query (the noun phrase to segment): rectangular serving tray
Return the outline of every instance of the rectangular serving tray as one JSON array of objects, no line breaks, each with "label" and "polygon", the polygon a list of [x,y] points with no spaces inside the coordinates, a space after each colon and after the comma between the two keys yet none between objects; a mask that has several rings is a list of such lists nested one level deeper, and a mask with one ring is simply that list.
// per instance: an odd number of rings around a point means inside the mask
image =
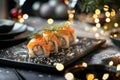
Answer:
[{"label": "rectangular serving tray", "polygon": [[26,46],[28,42],[28,41],[25,42],[18,45],[14,46],[13,47],[2,50],[0,50],[0,64],[4,66],[7,66],[17,68],[27,69],[40,70],[49,72],[49,71],[53,72],[57,71],[56,67],[55,66],[56,63],[60,63],[64,65],[64,69],[65,69],[71,65],[76,61],[81,59],[85,56],[91,54],[92,54],[91,51],[95,51],[94,50],[99,48],[101,45],[105,43],[105,40],[101,39],[88,38],[84,37],[77,37],[77,44],[75,45],[71,45],[70,48],[66,49],[60,49],[58,53],[56,54],[52,53],[50,57],[48,58],[43,57],[39,56],[35,58],[32,59],[28,57],[28,48],[27,50]]}]

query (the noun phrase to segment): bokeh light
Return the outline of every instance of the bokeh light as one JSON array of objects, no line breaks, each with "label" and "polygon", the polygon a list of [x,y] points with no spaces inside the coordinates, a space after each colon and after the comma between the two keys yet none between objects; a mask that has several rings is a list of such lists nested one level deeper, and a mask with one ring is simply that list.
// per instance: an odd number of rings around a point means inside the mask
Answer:
[{"label": "bokeh light", "polygon": [[59,72],[60,71],[64,70],[64,65],[60,63],[58,63],[56,64],[56,68]]},{"label": "bokeh light", "polygon": [[53,24],[54,20],[51,18],[50,18],[47,20],[48,24]]},{"label": "bokeh light", "polygon": [[109,22],[111,21],[110,18],[105,18],[107,19],[104,21]]},{"label": "bokeh light", "polygon": [[95,14],[99,15],[101,13],[100,9],[96,9],[95,12]]},{"label": "bokeh light", "polygon": [[74,80],[74,75],[73,74],[69,72],[70,73],[66,73],[65,75],[65,79],[68,80]]},{"label": "bokeh light", "polygon": [[24,14],[23,17],[24,19],[28,19],[29,15],[28,17],[28,14]]}]

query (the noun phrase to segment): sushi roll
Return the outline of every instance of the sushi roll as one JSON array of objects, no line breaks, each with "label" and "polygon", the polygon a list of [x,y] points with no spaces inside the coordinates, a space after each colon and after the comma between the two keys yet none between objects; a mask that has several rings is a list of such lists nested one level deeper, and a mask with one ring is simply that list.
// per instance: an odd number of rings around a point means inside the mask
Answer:
[{"label": "sushi roll", "polygon": [[29,57],[42,56],[42,55],[46,57],[49,57],[50,53],[50,45],[47,44],[44,38],[40,35],[36,35],[35,38],[31,39],[27,46],[29,51]]},{"label": "sushi roll", "polygon": [[58,51],[58,47],[60,44],[58,39],[55,35],[53,31],[49,30],[46,30],[42,33],[46,41],[51,47],[50,48],[50,52],[53,53],[57,53]]},{"label": "sushi roll", "polygon": [[69,38],[70,45],[76,44],[77,43],[76,40],[76,34],[74,29],[68,25],[66,26],[57,28],[59,29],[57,30],[64,30],[68,31],[70,35]]},{"label": "sushi roll", "polygon": [[32,57],[38,56],[42,56],[42,55],[46,57],[49,57],[51,53],[56,53],[57,55],[59,48],[69,48],[71,44],[72,45],[73,45],[77,43],[76,40],[76,35],[75,31],[72,27],[71,28],[69,24],[66,25],[66,24],[67,23],[63,24],[59,26],[60,25],[55,25],[49,28],[42,30],[41,31],[39,34],[35,34],[33,39],[31,39],[27,46],[29,51],[29,56]]},{"label": "sushi roll", "polygon": [[63,48],[69,48],[69,32],[66,30],[58,30],[54,32],[56,33],[55,34],[59,40],[60,44],[60,46],[58,47]]}]

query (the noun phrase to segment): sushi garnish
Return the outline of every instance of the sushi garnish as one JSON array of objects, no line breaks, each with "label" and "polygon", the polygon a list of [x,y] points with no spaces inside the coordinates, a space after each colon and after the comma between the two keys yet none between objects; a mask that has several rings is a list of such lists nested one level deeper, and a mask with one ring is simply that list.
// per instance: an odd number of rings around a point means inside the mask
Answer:
[{"label": "sushi garnish", "polygon": [[30,57],[41,56],[49,57],[51,53],[56,54],[58,53],[59,48],[69,48],[71,45],[76,44],[76,37],[75,30],[73,28],[72,29],[68,23],[63,23],[65,24],[53,25],[51,27],[51,24],[49,28],[46,28],[42,30],[36,31],[39,33],[35,33],[31,40],[29,42],[27,46],[29,51],[29,55]]}]

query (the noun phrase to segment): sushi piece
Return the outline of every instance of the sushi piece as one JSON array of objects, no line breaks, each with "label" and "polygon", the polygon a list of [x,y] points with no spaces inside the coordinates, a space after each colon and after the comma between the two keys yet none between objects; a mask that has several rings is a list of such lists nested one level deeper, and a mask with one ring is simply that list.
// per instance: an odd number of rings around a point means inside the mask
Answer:
[{"label": "sushi piece", "polygon": [[27,46],[29,51],[29,57],[41,56],[42,55],[46,57],[49,57],[50,53],[50,45],[46,43],[45,39],[40,35],[36,35],[35,38],[31,39]]},{"label": "sushi piece", "polygon": [[60,44],[60,46],[58,47],[63,48],[69,48],[69,32],[66,30],[58,30],[54,32],[56,33],[55,34],[59,40]]},{"label": "sushi piece", "polygon": [[55,35],[53,31],[49,30],[45,30],[42,34],[43,34],[43,36],[48,44],[52,47],[50,47],[50,52],[53,53],[57,53],[58,51],[58,47],[60,44],[59,40],[58,39]]},{"label": "sushi piece", "polygon": [[59,29],[57,30],[64,30],[68,31],[70,35],[69,38],[70,45],[76,44],[77,43],[76,40],[76,34],[74,29],[68,25],[66,26],[57,28]]}]

